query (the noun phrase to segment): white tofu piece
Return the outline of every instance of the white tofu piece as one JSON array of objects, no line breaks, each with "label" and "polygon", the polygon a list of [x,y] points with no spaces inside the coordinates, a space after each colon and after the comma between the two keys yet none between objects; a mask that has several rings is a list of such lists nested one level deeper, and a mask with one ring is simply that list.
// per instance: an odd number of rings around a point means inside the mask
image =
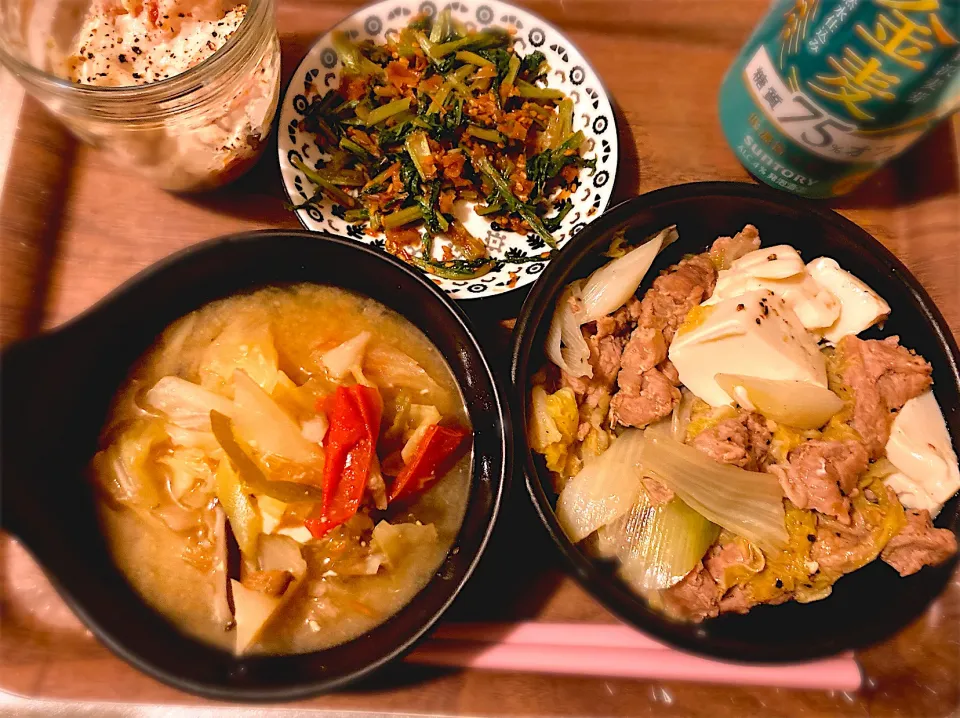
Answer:
[{"label": "white tofu piece", "polygon": [[667,354],[678,370],[680,381],[698,397],[713,406],[731,405],[732,399],[715,380],[717,373],[736,374],[769,379],[802,381],[827,388],[826,362],[817,345],[817,341],[804,327],[797,316],[780,297],[767,290],[758,290],[693,309],[680,327]]},{"label": "white tofu piece", "polygon": [[902,504],[909,508],[928,509],[934,517],[943,505],[960,487],[960,470],[942,412],[932,391],[929,390],[907,402],[894,420],[886,447],[887,459],[900,471],[886,479],[885,483],[896,492]]},{"label": "white tofu piece", "polygon": [[796,314],[805,328],[812,331],[818,331],[830,326],[839,318],[841,307],[839,301],[828,291],[820,287],[807,273],[803,260],[794,248],[787,245],[781,245],[750,252],[732,264],[730,269],[720,271],[713,294],[704,304],[711,305],[720,301],[758,290],[768,290],[784,300]]},{"label": "white tofu piece", "polygon": [[840,312],[837,320],[822,333],[827,342],[835,344],[845,336],[858,334],[889,315],[890,308],[886,301],[859,278],[842,269],[836,261],[827,257],[820,257],[807,264],[807,271],[817,285],[826,290],[840,301]]}]

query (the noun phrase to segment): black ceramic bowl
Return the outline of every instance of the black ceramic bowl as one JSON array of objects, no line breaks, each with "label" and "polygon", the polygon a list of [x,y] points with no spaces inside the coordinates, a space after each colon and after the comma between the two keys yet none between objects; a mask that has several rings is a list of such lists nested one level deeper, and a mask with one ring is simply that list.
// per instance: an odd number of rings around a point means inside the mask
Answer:
[{"label": "black ceramic bowl", "polygon": [[[957,561],[904,578],[879,560],[838,581],[830,598],[815,603],[757,607],[746,615],[727,615],[696,625],[673,622],[650,609],[614,576],[611,564],[591,559],[565,537],[554,514],[556,495],[542,458],[534,455],[521,437],[526,435],[526,403],[530,377],[545,361],[543,347],[551,315],[564,285],[590,273],[607,260],[599,255],[618,229],[638,239],[676,223],[680,239],[661,254],[640,289],[645,291],[659,271],[688,253],[703,252],[717,236],[734,234],[748,222],[758,227],[764,245],[787,243],[796,247],[806,259],[828,255],[880,292],[893,309],[882,335],[899,334],[904,345],[918,350],[933,366],[934,387],[956,447],[960,436],[960,382],[957,365],[958,350],[947,324],[927,293],[899,260],[863,230],[831,211],[752,185],[736,183],[694,183],[658,190],[618,205],[582,231],[550,264],[526,300],[515,330],[512,360],[517,436],[529,492],[543,521],[573,576],[612,612],[633,625],[681,649],[730,660],[748,662],[785,662],[819,658],[879,641],[916,619],[945,586]],[[943,509],[935,524],[958,532],[958,500],[955,496]],[[876,329],[864,336],[880,337]]]},{"label": "black ceramic bowl", "polygon": [[[508,412],[492,373],[460,309],[419,272],[385,254],[352,241],[305,232],[273,231],[230,236],[196,245],[145,270],[80,317],[53,332],[10,347],[2,356],[2,522],[33,554],[76,614],[114,652],[149,674],[180,689],[213,698],[240,700],[287,700],[319,693],[358,679],[407,651],[434,625],[470,576],[490,536],[511,467]],[[472,483],[465,518],[454,546],[432,580],[405,608],[381,625],[350,642],[322,651],[302,655],[238,658],[186,637],[140,599],[111,561],[100,530],[84,468],[92,456],[112,397],[132,365],[170,322],[213,300],[264,285],[306,281],[334,285],[364,294],[399,312],[423,331],[447,359],[464,395],[475,432]]]}]

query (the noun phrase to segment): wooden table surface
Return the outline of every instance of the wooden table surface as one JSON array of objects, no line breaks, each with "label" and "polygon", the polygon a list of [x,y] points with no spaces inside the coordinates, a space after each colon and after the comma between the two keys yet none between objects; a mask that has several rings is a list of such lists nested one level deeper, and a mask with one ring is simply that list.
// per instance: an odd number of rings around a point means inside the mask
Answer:
[{"label": "wooden table surface", "polygon": [[[24,99],[8,76],[0,79],[0,342],[28,336],[69,319],[148,264],[191,243],[228,232],[273,227],[300,228],[296,218],[285,210],[274,148],[269,148],[255,170],[232,186],[208,195],[189,197],[166,194],[114,168],[105,157],[73,140],[35,101]],[[859,654],[869,681],[858,695],[737,687],[399,668],[378,683],[308,702],[305,707],[342,711],[409,712],[441,714],[738,716],[743,715],[952,715],[960,702],[960,580],[956,578],[946,593],[924,617],[891,641]],[[722,138],[715,101],[722,75],[768,4],[765,0],[542,0],[524,4],[566,31],[595,66],[618,106],[622,160],[614,200],[683,181],[750,179]],[[14,541],[0,536],[0,687],[26,695],[62,699],[197,703],[127,667],[84,633]],[[829,204],[862,226],[905,261],[940,306],[956,336],[960,327],[960,198],[957,160],[960,123],[947,123],[855,193]],[[547,620],[612,621],[612,617],[570,580],[562,576],[522,491],[515,491],[492,550],[454,612],[473,618],[539,618]],[[317,35],[354,9],[359,3],[279,0],[278,17],[286,78]],[[488,335],[503,339],[492,326]]]}]

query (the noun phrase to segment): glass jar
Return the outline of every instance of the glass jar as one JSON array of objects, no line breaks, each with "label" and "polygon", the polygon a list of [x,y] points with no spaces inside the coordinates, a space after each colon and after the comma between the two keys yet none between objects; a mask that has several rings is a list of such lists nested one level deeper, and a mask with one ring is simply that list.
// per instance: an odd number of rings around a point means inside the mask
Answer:
[{"label": "glass jar", "polygon": [[0,0],[0,63],[16,76],[27,92],[38,99],[78,137],[107,153],[115,162],[146,177],[160,188],[177,191],[193,191],[213,188],[235,179],[254,164],[263,148],[275,115],[279,96],[280,54],[273,0],[242,0],[247,12],[234,33],[210,57],[180,73],[150,84],[114,87],[75,84],[55,71],[61,57],[68,55],[89,8],[89,0]]}]

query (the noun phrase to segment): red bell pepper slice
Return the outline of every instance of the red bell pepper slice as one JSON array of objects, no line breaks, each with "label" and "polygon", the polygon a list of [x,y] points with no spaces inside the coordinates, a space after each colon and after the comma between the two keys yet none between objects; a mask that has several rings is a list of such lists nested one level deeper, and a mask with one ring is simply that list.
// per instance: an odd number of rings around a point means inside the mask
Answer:
[{"label": "red bell pepper slice", "polygon": [[433,425],[427,429],[418,446],[414,457],[394,480],[389,498],[390,501],[409,497],[426,489],[439,478],[438,469],[442,465],[449,463],[457,451],[473,433],[464,427],[443,427],[439,425]]},{"label": "red bell pepper slice", "polygon": [[325,440],[326,453],[324,469],[324,481],[320,515],[308,518],[304,523],[314,537],[320,538],[328,532],[351,518],[358,511],[367,482],[379,432],[382,410],[381,397],[375,388],[359,385],[348,387],[339,387],[333,397],[324,401],[329,415],[329,428]]}]

